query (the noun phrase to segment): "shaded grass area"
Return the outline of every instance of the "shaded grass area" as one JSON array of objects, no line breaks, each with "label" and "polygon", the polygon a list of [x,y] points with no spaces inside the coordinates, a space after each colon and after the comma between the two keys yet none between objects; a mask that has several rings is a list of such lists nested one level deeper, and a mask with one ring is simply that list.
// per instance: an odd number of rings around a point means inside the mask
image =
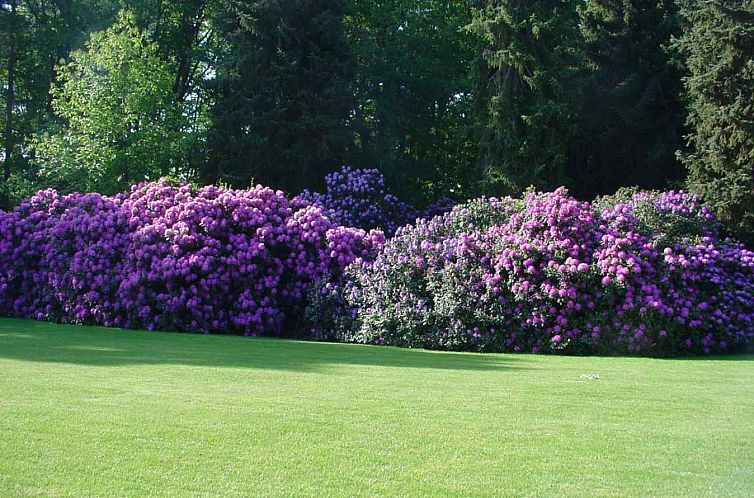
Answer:
[{"label": "shaded grass area", "polygon": [[674,360],[449,353],[368,346],[117,330],[1,319],[0,334],[0,496],[482,496],[753,496],[754,490],[754,356]]}]

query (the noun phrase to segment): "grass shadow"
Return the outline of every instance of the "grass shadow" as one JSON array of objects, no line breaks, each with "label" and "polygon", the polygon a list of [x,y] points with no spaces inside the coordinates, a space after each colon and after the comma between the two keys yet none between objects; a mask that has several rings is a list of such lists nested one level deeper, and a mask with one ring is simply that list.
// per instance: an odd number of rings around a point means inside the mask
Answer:
[{"label": "grass shadow", "polygon": [[511,356],[444,352],[389,347],[228,336],[137,331],[99,327],[85,327],[15,319],[0,319],[0,358],[39,362],[67,363],[98,366],[168,364],[234,368],[254,368],[302,371],[318,370],[335,365],[347,365],[458,370],[497,370],[515,368]]}]

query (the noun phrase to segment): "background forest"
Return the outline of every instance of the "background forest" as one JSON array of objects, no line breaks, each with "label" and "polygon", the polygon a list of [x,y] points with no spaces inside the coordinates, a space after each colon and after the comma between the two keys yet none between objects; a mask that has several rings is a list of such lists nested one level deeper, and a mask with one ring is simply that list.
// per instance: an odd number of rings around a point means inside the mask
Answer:
[{"label": "background forest", "polygon": [[347,164],[360,168],[377,168],[385,175],[388,189],[407,202],[423,206],[441,197],[464,199],[480,195],[516,195],[531,186],[549,191],[563,184],[578,198],[590,199],[630,185],[645,189],[688,188],[700,194],[736,237],[754,241],[754,2],[750,0],[186,0],[0,0],[0,156],[1,162],[0,207],[7,209],[40,188],[113,194],[144,180],[169,177],[201,184],[224,184],[242,188],[259,183],[294,193],[323,189],[325,176]]}]

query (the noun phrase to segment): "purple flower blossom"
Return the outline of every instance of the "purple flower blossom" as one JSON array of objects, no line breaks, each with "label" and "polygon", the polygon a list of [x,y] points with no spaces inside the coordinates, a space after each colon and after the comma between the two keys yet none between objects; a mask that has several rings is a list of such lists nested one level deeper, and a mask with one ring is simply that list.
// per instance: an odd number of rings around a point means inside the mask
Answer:
[{"label": "purple flower blossom", "polygon": [[[346,281],[332,290],[334,308],[327,315],[338,315],[338,306],[347,310],[350,320],[330,321],[323,328],[336,326],[329,336],[351,341],[374,342],[374,336],[388,344],[416,347],[494,351],[548,351],[554,337],[560,337],[563,351],[612,354],[617,353],[656,355],[734,351],[754,338],[754,253],[731,241],[719,239],[715,218],[689,194],[673,192],[659,194],[641,193],[611,206],[578,202],[560,188],[554,192],[529,194],[524,200],[481,200],[457,207],[449,214],[400,229],[371,262],[355,262],[345,270]],[[309,317],[324,316],[314,310]]]},{"label": "purple flower blossom", "polygon": [[304,191],[292,200],[293,206],[317,206],[323,210],[331,221],[340,225],[368,229],[379,228],[392,235],[399,227],[414,221],[419,214],[414,208],[386,192],[383,175],[376,169],[354,169],[344,165],[342,169],[325,176],[326,192],[322,194],[316,192]]},{"label": "purple flower blossom", "polygon": [[[403,227],[398,226],[417,213],[385,194],[379,173],[345,169],[329,178],[330,207],[299,199],[289,202],[283,193],[259,186],[246,191],[177,185],[164,181],[136,186],[129,193],[110,197],[93,194],[59,195],[51,190],[41,191],[10,213],[0,212],[0,312],[5,315],[65,322],[198,332],[222,332],[249,335],[299,333],[305,309],[311,325],[310,337],[417,347],[495,351],[551,351],[655,355],[736,351],[754,338],[754,253],[721,236],[715,217],[693,196],[683,192],[639,193],[586,203],[571,198],[563,188],[551,193],[533,193],[522,199],[480,199],[453,208],[450,212]],[[342,225],[384,226],[396,235],[387,242],[382,232]]]},{"label": "purple flower blossom", "polygon": [[282,333],[284,325],[300,323],[307,288],[312,282],[325,278],[335,279],[345,266],[357,259],[367,259],[385,240],[381,233],[337,226],[316,206],[294,210],[282,193],[259,186],[249,190],[227,190],[214,187],[194,188],[162,181],[134,187],[130,193],[109,198],[96,194],[58,196],[54,191],[41,191],[11,213],[0,213],[0,309],[7,315],[67,322],[197,332],[220,332],[252,335]]}]

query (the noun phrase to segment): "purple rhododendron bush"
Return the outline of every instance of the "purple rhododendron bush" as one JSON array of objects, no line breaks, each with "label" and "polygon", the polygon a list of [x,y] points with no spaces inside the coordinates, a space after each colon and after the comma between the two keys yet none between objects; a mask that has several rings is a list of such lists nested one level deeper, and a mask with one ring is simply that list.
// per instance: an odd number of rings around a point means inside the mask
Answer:
[{"label": "purple rhododendron bush", "polygon": [[441,198],[427,206],[424,210],[418,210],[409,204],[400,200],[393,194],[387,193],[384,176],[376,169],[359,169],[343,166],[340,170],[325,176],[326,188],[325,194],[306,190],[293,199],[293,205],[298,207],[314,205],[321,208],[331,220],[340,225],[368,229],[378,228],[392,236],[400,227],[414,222],[418,218],[430,218],[450,211],[456,202],[448,198]]},{"label": "purple rhododendron bush", "polygon": [[[328,178],[328,194],[306,193],[290,202],[281,192],[260,186],[247,190],[181,185],[163,181],[136,186],[128,193],[110,197],[94,194],[59,195],[53,190],[41,191],[10,213],[0,212],[0,311],[2,315],[73,323],[210,333],[304,335],[310,338],[454,350],[659,355],[732,352],[754,339],[754,253],[722,236],[714,216],[692,195],[682,192],[623,192],[588,203],[575,200],[563,188],[551,193],[530,193],[522,199],[479,199],[457,206],[446,199],[427,209],[445,213],[429,219],[384,193],[382,178],[376,171],[344,169]],[[396,234],[386,242],[383,232],[342,225],[382,226]],[[383,204],[370,211],[376,197]],[[397,227],[413,218],[415,224]]]},{"label": "purple rhododendron bush", "polygon": [[325,177],[326,193],[313,192],[306,190],[294,198],[294,206],[316,206],[322,209],[330,219],[341,225],[368,229],[379,228],[392,235],[399,227],[414,221],[419,215],[415,208],[386,192],[384,177],[377,169],[355,169],[344,165],[341,170],[329,174]]},{"label": "purple rhododendron bush", "polygon": [[589,354],[672,355],[737,351],[754,338],[754,254],[735,242],[721,239],[715,217],[692,195],[682,192],[622,192],[590,204],[572,199],[564,188],[551,193],[531,193],[523,199],[482,199],[454,208],[450,213],[401,228],[372,261],[357,260],[347,268],[342,282],[324,282],[312,290],[307,314],[315,338],[438,349]]},{"label": "purple rhododendron bush", "polygon": [[63,322],[209,333],[265,334],[294,333],[302,315],[307,287],[315,280],[334,279],[353,259],[365,259],[385,241],[382,232],[337,226],[318,208],[310,205],[295,210],[283,194],[261,186],[246,191],[206,187],[199,189],[163,181],[134,187],[129,194],[107,197],[96,194],[59,195],[51,190],[39,192],[10,213],[0,213],[0,314]]}]

